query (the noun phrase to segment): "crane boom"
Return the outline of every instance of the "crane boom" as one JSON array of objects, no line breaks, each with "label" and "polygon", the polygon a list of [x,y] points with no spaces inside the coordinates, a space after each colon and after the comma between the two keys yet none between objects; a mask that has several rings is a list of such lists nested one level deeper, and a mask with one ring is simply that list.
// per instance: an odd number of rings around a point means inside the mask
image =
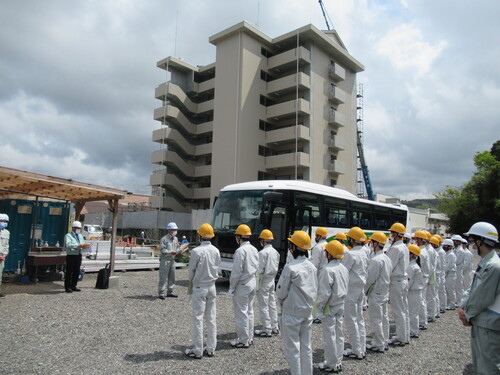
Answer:
[{"label": "crane boom", "polygon": [[374,201],[374,195],[369,175],[368,167],[365,160],[364,156],[363,147],[360,134],[360,131],[357,131],[357,147],[362,171],[366,189],[367,191],[367,195],[368,199]]},{"label": "crane boom", "polygon": [[327,28],[327,30],[331,30],[330,25],[328,21],[329,19],[333,26],[333,23],[327,13],[322,0],[318,0],[319,3],[322,11],[323,16],[325,20]]}]

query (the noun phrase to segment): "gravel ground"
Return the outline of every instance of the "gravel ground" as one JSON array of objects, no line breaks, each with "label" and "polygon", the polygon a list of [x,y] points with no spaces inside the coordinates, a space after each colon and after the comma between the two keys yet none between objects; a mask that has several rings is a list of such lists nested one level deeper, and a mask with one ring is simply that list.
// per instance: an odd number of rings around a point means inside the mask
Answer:
[{"label": "gravel ground", "polygon": [[[255,338],[253,346],[248,349],[233,349],[228,342],[235,337],[231,298],[228,294],[228,280],[217,281],[218,298],[217,303],[218,346],[215,357],[196,360],[185,357],[182,352],[191,342],[192,333],[191,310],[187,294],[187,269],[177,269],[178,284],[176,288],[179,298],[162,300],[156,298],[158,271],[147,271],[118,273],[120,287],[103,291],[95,289],[96,274],[87,274],[80,284],[82,293],[65,294],[62,282],[43,282],[36,284],[4,284],[5,299],[0,300],[0,373],[5,374],[246,374],[289,374],[288,367],[283,354],[280,336]],[[471,374],[469,336],[469,328],[460,325],[455,312],[447,312],[408,346],[392,348],[384,354],[368,354],[366,361],[344,360],[344,374]],[[316,367],[323,359],[323,345],[321,325],[313,325],[314,374],[322,374]],[[256,323],[260,321],[256,305]]]}]

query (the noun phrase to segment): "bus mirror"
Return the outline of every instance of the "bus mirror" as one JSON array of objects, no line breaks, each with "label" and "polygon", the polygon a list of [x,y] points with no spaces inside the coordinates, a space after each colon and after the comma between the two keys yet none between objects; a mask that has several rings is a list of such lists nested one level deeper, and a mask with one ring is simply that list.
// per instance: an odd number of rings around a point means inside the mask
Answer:
[{"label": "bus mirror", "polygon": [[283,196],[283,193],[279,192],[275,192],[270,191],[263,193],[263,198],[264,202],[275,202],[277,203],[281,201]]}]

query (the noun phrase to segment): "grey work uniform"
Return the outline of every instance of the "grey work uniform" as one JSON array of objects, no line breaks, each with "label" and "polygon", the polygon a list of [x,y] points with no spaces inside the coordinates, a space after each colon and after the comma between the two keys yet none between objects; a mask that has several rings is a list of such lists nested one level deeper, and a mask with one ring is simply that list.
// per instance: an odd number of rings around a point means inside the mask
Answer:
[{"label": "grey work uniform", "polygon": [[178,240],[174,235],[166,234],[160,241],[160,248],[161,256],[160,254],[159,277],[158,292],[159,296],[165,296],[165,290],[167,287],[167,294],[173,294],[173,288],[175,285],[175,255],[169,254],[172,252],[178,252],[179,245]]}]

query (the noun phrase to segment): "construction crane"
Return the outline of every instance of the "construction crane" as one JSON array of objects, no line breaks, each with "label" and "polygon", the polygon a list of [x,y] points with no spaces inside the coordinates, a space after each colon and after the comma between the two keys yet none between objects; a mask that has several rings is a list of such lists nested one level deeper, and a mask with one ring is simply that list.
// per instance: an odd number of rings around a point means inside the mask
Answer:
[{"label": "construction crane", "polygon": [[[330,31],[331,30],[333,29],[333,23],[331,19],[326,11],[325,7],[322,0],[318,0],[319,3],[321,8],[322,13],[326,23],[327,29],[328,30]],[[332,25],[332,29],[330,28],[330,23],[331,23]],[[329,23],[328,21],[330,21],[331,22]]]},{"label": "construction crane", "polygon": [[375,199],[369,175],[369,172],[364,155],[363,146],[363,85],[359,84],[358,88],[357,97],[357,145],[358,157],[359,163],[363,178],[367,196],[368,199],[374,201]]}]

